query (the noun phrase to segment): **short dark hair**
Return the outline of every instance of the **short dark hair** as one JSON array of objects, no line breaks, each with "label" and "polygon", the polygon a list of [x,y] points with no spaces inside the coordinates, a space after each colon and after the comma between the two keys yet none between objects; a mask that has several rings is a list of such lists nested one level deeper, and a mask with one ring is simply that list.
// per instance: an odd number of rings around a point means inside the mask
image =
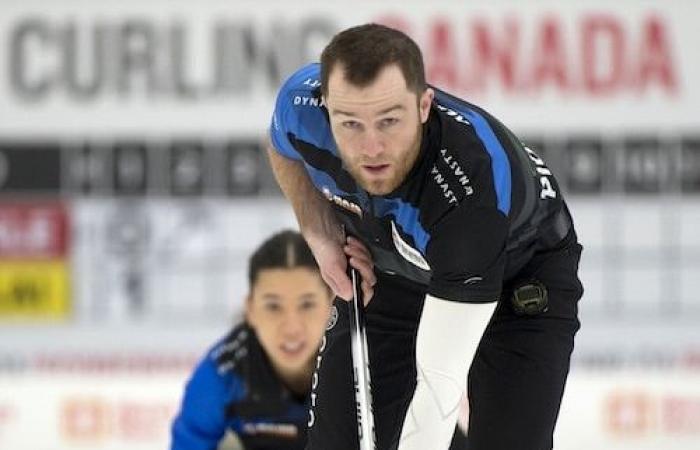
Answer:
[{"label": "short dark hair", "polygon": [[309,269],[319,271],[318,265],[308,245],[300,233],[292,230],[284,230],[270,237],[259,246],[251,256],[249,261],[248,274],[249,286],[252,288],[256,281],[260,271],[267,269],[291,269],[300,267]]},{"label": "short dark hair", "polygon": [[417,44],[408,36],[402,32],[383,25],[371,23],[346,29],[335,35],[323,51],[321,55],[321,91],[323,95],[328,95],[328,81],[330,73],[337,63],[341,63],[345,70],[345,77],[348,82],[359,87],[366,86],[375,80],[381,70],[388,65],[397,64],[405,78],[408,89],[420,94],[426,90],[425,72],[422,54]]}]

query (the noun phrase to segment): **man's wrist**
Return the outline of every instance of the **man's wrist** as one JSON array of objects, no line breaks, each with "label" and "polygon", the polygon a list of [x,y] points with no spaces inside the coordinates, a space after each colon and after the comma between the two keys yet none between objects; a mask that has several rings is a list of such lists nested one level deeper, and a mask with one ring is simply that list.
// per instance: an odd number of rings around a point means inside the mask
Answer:
[{"label": "man's wrist", "polygon": [[313,223],[300,224],[301,233],[312,248],[315,245],[322,245],[330,241],[336,242],[341,245],[344,241],[344,234],[342,228],[333,215],[332,210],[320,211],[316,217],[317,220]]}]

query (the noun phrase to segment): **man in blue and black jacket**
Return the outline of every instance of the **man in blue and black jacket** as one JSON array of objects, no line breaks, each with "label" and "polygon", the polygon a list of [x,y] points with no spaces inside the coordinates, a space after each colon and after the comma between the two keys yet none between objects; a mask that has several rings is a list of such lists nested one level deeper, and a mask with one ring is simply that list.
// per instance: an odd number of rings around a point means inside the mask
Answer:
[{"label": "man in blue and black jacket", "polygon": [[[467,441],[470,450],[549,450],[568,371],[575,334],[578,330],[577,303],[583,292],[577,274],[581,248],[559,187],[549,167],[507,128],[481,108],[427,85],[419,46],[401,32],[375,24],[351,28],[336,35],[322,53],[321,62],[300,68],[280,89],[270,129],[270,161],[277,180],[295,210],[299,225],[319,264],[324,279],[341,299],[350,299],[352,290],[346,271],[348,262],[362,273],[365,298],[371,298],[366,313],[372,392],[378,450],[447,450],[457,420],[459,399],[467,389],[470,409]],[[355,450],[358,443],[346,308],[341,308],[337,326],[329,330],[312,399],[312,420],[307,450]],[[358,250],[360,243],[369,249],[369,255]]]}]

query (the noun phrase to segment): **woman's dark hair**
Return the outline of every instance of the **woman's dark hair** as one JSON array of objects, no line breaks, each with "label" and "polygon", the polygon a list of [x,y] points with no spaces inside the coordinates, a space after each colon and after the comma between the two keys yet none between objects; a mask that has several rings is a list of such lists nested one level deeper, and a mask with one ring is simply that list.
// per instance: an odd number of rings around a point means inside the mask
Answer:
[{"label": "woman's dark hair", "polygon": [[405,79],[407,88],[419,95],[425,91],[426,85],[424,65],[421,51],[417,44],[408,36],[402,32],[379,24],[372,23],[346,29],[335,35],[323,51],[320,58],[321,68],[321,91],[324,96],[328,96],[328,81],[331,72],[337,63],[343,66],[345,79],[354,86],[365,87],[375,80],[381,70],[389,65],[396,64],[400,69]]},{"label": "woman's dark hair", "polygon": [[266,269],[290,269],[299,267],[303,267],[319,271],[318,265],[309,247],[301,234],[298,232],[290,230],[285,230],[275,234],[262,243],[255,251],[250,258],[248,271],[249,285],[252,287],[257,279],[259,272]]}]

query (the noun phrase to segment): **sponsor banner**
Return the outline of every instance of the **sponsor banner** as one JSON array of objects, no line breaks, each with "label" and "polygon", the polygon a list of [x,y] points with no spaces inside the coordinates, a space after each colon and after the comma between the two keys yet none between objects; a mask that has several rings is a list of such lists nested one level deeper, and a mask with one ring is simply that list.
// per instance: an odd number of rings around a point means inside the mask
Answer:
[{"label": "sponsor banner", "polygon": [[0,320],[31,319],[61,319],[67,317],[71,303],[68,259],[69,231],[68,212],[62,203],[19,202],[7,203],[0,203]]},{"label": "sponsor banner", "polygon": [[0,444],[3,442],[7,433],[7,430],[14,426],[14,423],[16,419],[16,407],[14,402],[11,402],[7,399],[0,399]]},{"label": "sponsor banner", "polygon": [[700,376],[697,372],[663,371],[638,371],[607,372],[573,371],[568,382],[555,435],[555,449],[570,450],[585,450],[596,448],[611,450],[689,450],[700,448]]},{"label": "sponsor banner", "polygon": [[[132,137],[127,140],[56,140],[34,141],[0,140],[0,197],[15,198],[19,195],[42,195],[47,196],[65,194],[75,196],[156,197],[189,198],[207,196],[232,197],[280,194],[265,157],[261,140],[246,139],[214,140],[201,138],[153,140]],[[21,213],[13,210],[5,214],[17,216]]]},{"label": "sponsor banner", "polygon": [[[66,257],[68,252],[67,247],[68,220],[67,211],[62,203],[8,203],[0,203],[0,260],[15,259],[54,259]],[[29,181],[34,176],[25,178]],[[37,161],[41,161],[40,155]]]},{"label": "sponsor banner", "polygon": [[[79,376],[45,375],[0,376],[0,447],[16,450],[51,450],[74,449],[107,450],[168,448],[170,422],[178,408],[187,372],[177,374],[119,375],[99,376],[83,374]],[[578,371],[572,372],[569,378],[555,434],[554,448],[560,450],[587,450],[591,449],[622,450],[695,450],[700,444],[700,381],[697,374],[680,371]]]},{"label": "sponsor banner", "polygon": [[65,261],[0,261],[0,320],[33,319],[63,319],[67,317],[70,311],[71,300],[68,277],[69,271]]},{"label": "sponsor banner", "polygon": [[698,126],[697,106],[700,102],[700,62],[695,56],[700,34],[694,19],[700,11],[698,3],[651,1],[494,1],[486,6],[446,0],[355,1],[351,10],[341,3],[314,1],[292,6],[284,0],[226,2],[214,0],[200,2],[115,0],[94,3],[78,1],[46,2],[32,0],[2,3],[0,21],[0,87],[0,134],[16,136],[107,136],[136,134],[161,135],[258,136],[267,128],[277,88],[296,67],[317,59],[321,49],[339,29],[375,20],[403,29],[415,38],[424,51],[428,80],[456,94],[477,101],[519,131],[654,129],[670,130],[689,129]]},{"label": "sponsor banner", "polygon": [[[665,330],[665,337],[658,328],[653,330],[653,341],[641,345],[635,340],[634,344],[627,347],[620,345],[612,347],[598,342],[595,346],[589,342],[582,348],[578,346],[572,357],[572,367],[577,370],[595,371],[630,370],[646,371],[681,370],[689,373],[694,371],[700,378],[700,347],[697,340],[697,333],[694,327],[695,323],[691,323],[685,329],[692,331],[689,336],[684,336],[682,332],[684,328],[677,324],[670,326]],[[610,342],[612,335],[620,332],[619,328],[606,335],[600,336],[600,341]],[[643,332],[649,333],[652,326],[647,326]],[[672,339],[676,341],[672,347],[667,341]]]},{"label": "sponsor banner", "polygon": [[[65,194],[75,197],[166,197],[176,199],[211,197],[235,198],[257,196],[276,196],[280,193],[265,157],[262,140],[245,139],[214,140],[201,138],[152,140],[132,138],[128,141],[106,140],[3,141],[0,137],[0,163],[3,167],[0,177],[0,196],[8,199],[27,194],[59,195]],[[676,134],[645,132],[601,136],[595,133],[561,135],[521,134],[520,139],[536,152],[556,174],[559,185],[567,195],[597,196],[618,193],[653,196],[665,194],[700,194],[700,131]],[[2,224],[3,217],[20,215],[11,211],[4,215],[0,209],[0,252],[17,232],[10,227],[21,224]],[[31,232],[18,237],[32,237]],[[41,229],[42,223],[31,225]],[[33,171],[27,176],[28,167]]]},{"label": "sponsor banner", "polygon": [[149,450],[168,447],[170,424],[178,408],[187,373],[177,375],[115,376],[96,376],[24,375],[20,377],[0,376],[0,447],[15,450],[58,450],[65,449],[120,450],[126,448],[137,450]]}]

